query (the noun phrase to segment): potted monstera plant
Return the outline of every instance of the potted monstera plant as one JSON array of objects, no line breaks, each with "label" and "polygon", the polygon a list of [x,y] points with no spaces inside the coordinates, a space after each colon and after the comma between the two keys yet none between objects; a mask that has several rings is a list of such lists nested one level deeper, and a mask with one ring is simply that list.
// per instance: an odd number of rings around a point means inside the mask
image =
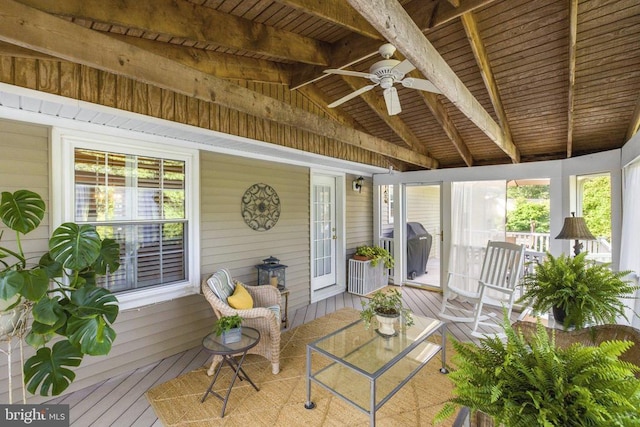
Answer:
[{"label": "potted monstera plant", "polygon": [[119,246],[113,239],[101,238],[94,226],[65,223],[54,230],[48,242],[48,251],[36,259],[27,258],[20,238],[38,228],[45,214],[45,203],[38,194],[27,190],[19,190],[13,193],[3,191],[0,202],[0,218],[6,227],[15,232],[15,244],[0,246],[0,315],[4,315],[4,340],[17,337],[37,349],[36,353],[25,361],[23,366],[24,380],[28,391],[33,394],[57,395],[64,391],[75,378],[75,374],[70,368],[78,367],[84,355],[105,355],[109,353],[116,334],[111,326],[116,319],[119,311],[117,299],[109,290],[96,286],[96,277],[117,270],[119,266]]}]

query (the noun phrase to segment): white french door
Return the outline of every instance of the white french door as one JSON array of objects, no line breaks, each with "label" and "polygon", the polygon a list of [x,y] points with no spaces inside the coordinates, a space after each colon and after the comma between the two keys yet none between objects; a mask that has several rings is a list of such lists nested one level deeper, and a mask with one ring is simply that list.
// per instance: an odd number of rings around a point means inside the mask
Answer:
[{"label": "white french door", "polygon": [[338,244],[341,240],[341,223],[339,215],[339,205],[337,201],[337,181],[340,177],[314,174],[311,179],[311,302],[317,301],[342,291],[337,284],[338,280],[337,255]]},{"label": "white french door", "polygon": [[335,258],[336,250],[336,215],[335,178],[326,176],[314,176],[312,187],[312,225],[312,290],[316,291],[336,283],[336,262]]}]

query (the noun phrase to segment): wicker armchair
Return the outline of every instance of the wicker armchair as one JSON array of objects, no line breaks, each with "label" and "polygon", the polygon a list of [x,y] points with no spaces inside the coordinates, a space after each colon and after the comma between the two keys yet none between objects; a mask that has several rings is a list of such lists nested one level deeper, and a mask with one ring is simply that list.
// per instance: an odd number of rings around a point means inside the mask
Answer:
[{"label": "wicker armchair", "polygon": [[[217,318],[237,314],[243,318],[243,325],[257,329],[260,333],[260,341],[256,346],[249,350],[247,354],[258,354],[271,361],[273,374],[279,374],[280,338],[280,331],[281,323],[280,316],[274,310],[266,307],[280,307],[281,301],[280,293],[277,288],[268,285],[264,286],[244,286],[253,299],[255,308],[243,310],[238,310],[229,306],[226,301],[222,301],[212,290],[207,282],[211,278],[221,273],[217,272],[209,278],[203,281],[201,286],[203,294],[211,306]],[[212,376],[217,366],[222,360],[222,356],[214,356],[212,363],[208,371],[208,375]],[[242,283],[233,279],[234,284]],[[229,277],[228,272],[221,270]]]}]

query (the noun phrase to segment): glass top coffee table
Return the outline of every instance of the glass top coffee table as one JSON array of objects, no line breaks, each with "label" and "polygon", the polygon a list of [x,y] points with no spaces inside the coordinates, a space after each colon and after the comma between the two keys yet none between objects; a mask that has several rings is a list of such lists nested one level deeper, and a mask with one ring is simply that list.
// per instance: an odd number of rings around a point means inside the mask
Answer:
[{"label": "glass top coffee table", "polygon": [[[445,366],[446,324],[440,320],[414,315],[415,324],[409,328],[401,324],[397,336],[388,337],[378,334],[374,320],[369,329],[365,329],[363,321],[359,320],[307,345],[307,397],[305,408],[312,409],[316,406],[311,399],[311,382],[316,383],[370,416],[370,426],[375,426],[375,413],[385,403],[425,365],[440,352],[442,363],[440,372],[444,374],[448,372]],[[312,360],[318,370],[313,371]]]}]

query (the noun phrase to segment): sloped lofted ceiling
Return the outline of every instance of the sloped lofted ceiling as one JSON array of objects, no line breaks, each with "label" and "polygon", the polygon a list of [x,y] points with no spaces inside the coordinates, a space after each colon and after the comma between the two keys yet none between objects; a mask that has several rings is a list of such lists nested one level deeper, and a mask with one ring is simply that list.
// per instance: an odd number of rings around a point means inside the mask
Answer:
[{"label": "sloped lofted ceiling", "polygon": [[[621,147],[640,126],[640,2],[634,0],[280,0],[0,0],[0,55],[53,56],[111,71],[135,74],[141,81],[180,86],[178,74],[172,80],[156,75],[156,69],[171,70],[174,62],[216,78],[211,98],[268,119],[284,122],[318,133],[331,132],[332,137],[384,154],[397,169],[409,170],[523,162],[564,158]],[[395,59],[409,59],[417,69],[410,76],[429,79],[443,94],[435,94],[397,86],[402,112],[391,117],[387,112],[379,86],[330,110],[326,105],[372,82],[363,78],[325,74],[328,67],[364,72],[380,58],[377,49],[388,41],[397,47]],[[268,105],[257,106],[246,101],[246,93],[229,86],[248,81],[275,83],[299,92],[330,113],[336,128],[307,115],[285,110],[279,117]],[[78,39],[92,42],[85,32],[73,33],[79,27],[110,36],[111,43],[98,38],[97,52],[85,54],[71,46]],[[147,64],[137,48],[168,59],[159,63]],[[118,52],[123,71],[103,58]],[[134,62],[127,58],[141,58],[133,71],[123,69]],[[46,15],[71,26],[51,24]],[[226,101],[220,93],[232,94]]]}]

